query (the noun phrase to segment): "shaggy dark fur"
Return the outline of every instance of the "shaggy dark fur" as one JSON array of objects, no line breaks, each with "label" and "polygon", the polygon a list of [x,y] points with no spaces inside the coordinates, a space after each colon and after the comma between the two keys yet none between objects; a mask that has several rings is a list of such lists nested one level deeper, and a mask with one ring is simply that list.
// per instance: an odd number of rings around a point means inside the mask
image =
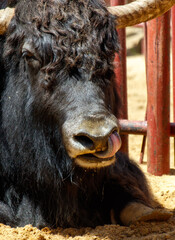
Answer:
[{"label": "shaggy dark fur", "polygon": [[[113,66],[114,54],[119,49],[115,23],[115,18],[109,14],[100,0],[20,0],[16,7],[16,15],[11,22],[6,36],[1,39],[2,46],[1,63],[1,90],[0,141],[0,222],[14,226],[22,226],[29,224],[39,227],[50,226],[74,227],[89,226],[94,227],[98,224],[110,224],[110,210],[114,209],[116,220],[120,223],[119,215],[122,209],[130,202],[134,201],[143,203],[147,206],[151,206],[151,199],[144,175],[134,163],[121,153],[116,154],[116,164],[106,168],[90,170],[77,167],[67,153],[62,140],[62,125],[71,115],[72,121],[76,121],[76,111],[82,111],[89,104],[98,103],[111,114],[118,115],[120,104],[115,89]],[[31,53],[22,48],[26,42],[32,47]]]}]

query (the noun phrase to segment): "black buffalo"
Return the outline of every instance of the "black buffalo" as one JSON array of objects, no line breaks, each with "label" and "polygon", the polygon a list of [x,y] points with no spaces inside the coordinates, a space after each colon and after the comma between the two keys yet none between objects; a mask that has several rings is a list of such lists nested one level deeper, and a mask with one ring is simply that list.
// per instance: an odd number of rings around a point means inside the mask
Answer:
[{"label": "black buffalo", "polygon": [[[21,0],[17,3],[15,16],[12,20],[5,36],[1,36],[1,52],[0,67],[1,71],[0,96],[0,188],[0,222],[14,226],[22,226],[29,224],[39,227],[49,226],[54,227],[60,226],[67,227],[95,226],[115,222],[122,224],[132,221],[132,217],[129,215],[132,204],[137,207],[145,205],[145,209],[152,209],[153,201],[143,174],[136,164],[123,154],[118,151],[121,143],[118,131],[117,117],[120,109],[120,101],[115,87],[113,62],[115,53],[119,48],[115,19],[107,10],[104,4],[99,0]],[[7,7],[7,1],[3,1],[3,7]],[[10,1],[9,3],[12,7],[16,1]]]}]

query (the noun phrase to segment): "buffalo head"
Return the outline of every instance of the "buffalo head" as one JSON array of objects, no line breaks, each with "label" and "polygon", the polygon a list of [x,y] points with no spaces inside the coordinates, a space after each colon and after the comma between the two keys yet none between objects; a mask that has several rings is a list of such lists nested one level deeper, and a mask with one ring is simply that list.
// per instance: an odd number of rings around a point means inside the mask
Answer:
[{"label": "buffalo head", "polygon": [[[41,128],[45,137],[47,142],[52,145],[52,150],[57,155],[59,151],[61,141],[68,155],[73,162],[82,167],[92,168],[103,167],[110,165],[115,162],[115,154],[119,149],[121,145],[117,120],[116,118],[119,106],[119,102],[114,79],[114,70],[113,63],[115,52],[118,52],[118,41],[116,29],[115,17],[108,12],[104,5],[97,1],[59,1],[61,0],[47,1],[34,0],[26,2],[25,9],[21,12],[23,1],[19,1],[16,7],[15,15],[9,26],[6,39],[4,46],[4,60],[7,64],[6,69],[8,73],[8,85],[7,90],[4,96],[4,109],[13,107],[16,112],[13,117],[19,120],[21,115],[21,121],[26,122],[24,126],[30,126],[29,121]],[[31,140],[25,140],[26,136],[23,136],[23,142],[27,141],[32,145]],[[8,122],[6,128],[11,129]],[[53,133],[47,134],[48,130]],[[48,136],[53,138],[48,140]],[[13,106],[14,103],[18,107]]]},{"label": "buffalo head", "polygon": [[[21,11],[23,1],[19,1],[14,17],[10,23],[11,16],[15,13],[13,9],[2,10],[1,21],[1,34],[6,30],[7,26],[10,22],[7,34],[7,38],[4,49],[4,58],[7,65],[8,78],[15,91],[15,101],[7,90],[8,100],[5,104],[9,104],[13,106],[12,100],[21,107],[20,110],[23,114],[24,119],[28,119],[32,117],[32,121],[36,124],[41,123],[45,126],[53,126],[52,132],[54,136],[51,142],[54,146],[56,153],[58,150],[56,146],[59,138],[63,143],[67,153],[72,160],[77,164],[83,167],[94,168],[107,166],[115,162],[115,154],[119,149],[121,145],[121,141],[118,132],[118,126],[116,117],[118,116],[119,101],[115,86],[113,61],[115,53],[119,49],[116,28],[116,20],[118,27],[126,26],[126,19],[130,18],[129,22],[136,25],[138,16],[144,12],[137,8],[143,1],[137,1],[128,6],[124,6],[119,8],[107,8],[98,1],[93,0],[87,1],[64,1],[58,0],[48,1],[32,0],[26,2],[25,10]],[[154,1],[146,1],[151,5],[147,10],[148,13],[146,18],[139,18],[139,21],[144,21],[155,16],[153,9]],[[160,1],[163,10],[161,12],[166,11],[173,5],[174,1]],[[119,11],[121,15],[117,18],[110,13],[117,15]],[[128,9],[134,9],[136,10],[128,14]],[[21,89],[21,82],[23,86],[23,92]],[[160,11],[156,10],[158,16]]]}]

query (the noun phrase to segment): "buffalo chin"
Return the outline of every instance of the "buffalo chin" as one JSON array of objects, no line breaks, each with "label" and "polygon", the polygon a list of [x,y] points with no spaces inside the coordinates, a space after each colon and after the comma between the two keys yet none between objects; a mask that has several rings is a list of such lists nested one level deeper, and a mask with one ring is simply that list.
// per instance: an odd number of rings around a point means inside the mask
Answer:
[{"label": "buffalo chin", "polygon": [[94,157],[92,157],[94,158],[85,156],[81,155],[83,156],[79,156],[75,158],[75,163],[79,166],[83,168],[92,168],[90,169],[96,168],[100,168],[107,167],[115,163],[116,159],[116,157],[114,156],[110,158],[102,159]]}]

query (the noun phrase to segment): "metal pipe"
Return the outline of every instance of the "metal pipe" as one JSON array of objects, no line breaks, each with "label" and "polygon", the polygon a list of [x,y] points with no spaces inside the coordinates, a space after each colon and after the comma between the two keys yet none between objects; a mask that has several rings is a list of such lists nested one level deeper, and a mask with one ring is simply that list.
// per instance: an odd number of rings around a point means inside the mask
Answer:
[{"label": "metal pipe", "polygon": [[[119,119],[118,122],[119,122],[120,132],[122,134],[128,134],[143,135],[147,135],[147,121],[132,121],[124,119]],[[170,137],[175,137],[175,122],[169,124],[170,130],[169,129],[170,133]]]},{"label": "metal pipe", "polygon": [[[120,49],[119,54],[116,54],[114,62],[116,79],[116,85],[118,93],[119,93],[122,105],[122,109],[121,114],[119,117],[119,118],[126,119],[128,118],[128,114],[127,97],[127,85],[126,66],[126,36],[125,29],[119,29],[118,32],[120,44],[121,48]],[[121,151],[127,154],[128,154],[128,136],[124,135],[126,136],[121,136],[122,140],[122,144]],[[125,4],[125,0],[110,0],[110,5],[113,6],[121,5]]]},{"label": "metal pipe", "polygon": [[168,174],[170,169],[170,138],[169,140],[170,132],[170,67],[170,11],[164,15],[158,18],[148,22],[148,58],[147,81],[148,103],[147,119],[148,127],[147,131],[148,145],[148,159],[147,164],[148,172],[154,175]]},{"label": "metal pipe", "polygon": [[[145,62],[146,78],[147,80],[147,23],[144,23],[144,48]],[[141,149],[139,163],[141,164],[143,163],[144,153],[145,153],[146,139],[147,138],[145,134],[143,137]],[[147,120],[147,106],[146,109],[145,120]]]},{"label": "metal pipe", "polygon": [[146,135],[147,131],[147,121],[132,121],[125,119],[120,119],[118,120],[121,134],[131,134],[142,135]]},{"label": "metal pipe", "polygon": [[[173,66],[172,70],[173,68],[173,113],[174,123],[175,121],[175,7],[173,7],[171,11],[172,13],[172,54]],[[174,139],[174,167],[175,165],[175,137]]]}]

